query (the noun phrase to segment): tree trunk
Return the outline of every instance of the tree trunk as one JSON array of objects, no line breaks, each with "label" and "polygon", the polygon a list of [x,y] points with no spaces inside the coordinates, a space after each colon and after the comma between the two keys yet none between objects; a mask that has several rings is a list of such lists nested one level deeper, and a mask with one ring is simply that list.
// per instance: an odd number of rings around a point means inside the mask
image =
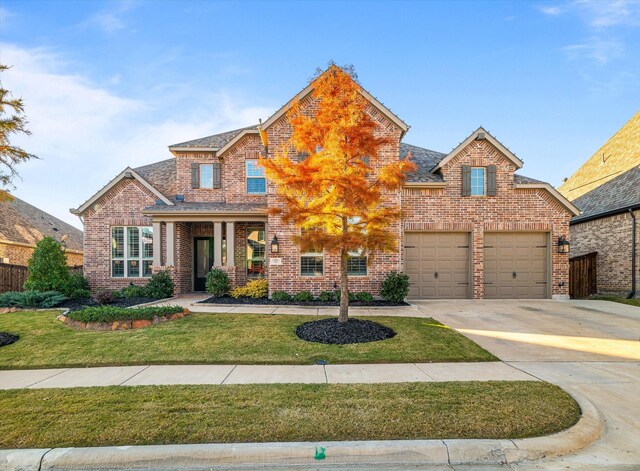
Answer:
[{"label": "tree trunk", "polygon": [[348,252],[344,247],[341,251],[340,276],[341,283],[340,288],[341,288],[340,295],[340,304],[339,315],[338,319],[339,323],[344,323],[348,322],[348,309],[349,301],[348,278],[347,264],[348,256]]}]

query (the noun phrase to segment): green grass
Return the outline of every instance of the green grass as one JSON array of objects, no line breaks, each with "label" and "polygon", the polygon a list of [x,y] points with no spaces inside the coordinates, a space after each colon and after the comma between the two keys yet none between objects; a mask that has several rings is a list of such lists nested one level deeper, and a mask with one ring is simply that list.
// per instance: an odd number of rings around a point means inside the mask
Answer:
[{"label": "green grass", "polygon": [[622,297],[610,296],[594,296],[588,299],[598,300],[602,300],[616,302],[630,305],[640,307],[640,299],[627,299]]},{"label": "green grass", "polygon": [[580,417],[579,407],[572,398],[556,386],[541,382],[473,382],[336,385],[238,385],[216,386],[156,386],[21,390],[0,391],[0,448],[13,448],[231,442],[305,441],[461,438],[522,438],[549,434],[571,427]]},{"label": "green grass", "polygon": [[380,317],[375,320],[394,329],[398,335],[385,341],[347,345],[327,345],[303,341],[295,335],[295,329],[299,324],[317,319],[311,316],[231,314],[193,314],[181,319],[136,330],[99,332],[73,329],[56,319],[56,311],[22,311],[14,313],[0,314],[0,331],[20,335],[20,341],[0,349],[0,369],[40,368],[148,364],[312,364],[321,359],[334,363],[425,362],[493,361],[495,357],[470,340],[453,330],[429,318]]}]

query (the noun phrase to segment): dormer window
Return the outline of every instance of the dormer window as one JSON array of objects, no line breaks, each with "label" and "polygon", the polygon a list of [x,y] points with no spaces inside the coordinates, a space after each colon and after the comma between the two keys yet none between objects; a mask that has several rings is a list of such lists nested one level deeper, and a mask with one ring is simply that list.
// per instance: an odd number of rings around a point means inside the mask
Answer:
[{"label": "dormer window", "polygon": [[486,193],[486,169],[483,167],[471,167],[471,184],[470,188],[471,192],[471,196],[484,196]]}]

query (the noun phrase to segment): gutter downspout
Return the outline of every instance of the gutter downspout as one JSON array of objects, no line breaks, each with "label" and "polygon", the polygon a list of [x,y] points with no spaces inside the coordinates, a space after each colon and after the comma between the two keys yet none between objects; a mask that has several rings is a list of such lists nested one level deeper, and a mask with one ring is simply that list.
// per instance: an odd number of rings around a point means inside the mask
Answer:
[{"label": "gutter downspout", "polygon": [[626,298],[631,299],[635,297],[636,291],[636,217],[632,209],[629,209],[630,214],[632,219],[632,227],[631,240],[632,248],[631,252],[632,258],[631,268],[632,272],[631,290]]}]

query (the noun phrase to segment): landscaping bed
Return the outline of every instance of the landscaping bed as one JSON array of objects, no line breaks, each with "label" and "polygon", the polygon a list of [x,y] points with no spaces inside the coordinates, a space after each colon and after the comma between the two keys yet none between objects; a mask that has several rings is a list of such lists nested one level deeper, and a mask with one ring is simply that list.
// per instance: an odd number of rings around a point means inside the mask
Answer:
[{"label": "landscaping bed", "polygon": [[572,398],[558,387],[545,382],[523,381],[493,381],[489,382],[470,382],[316,385],[289,384],[265,385],[96,387],[90,388],[18,390],[0,391],[0,448],[30,448],[205,443],[267,442],[358,440],[436,439],[455,438],[513,439],[545,435],[561,431],[575,424],[580,416],[580,408]]},{"label": "landscaping bed", "polygon": [[0,332],[0,347],[2,347],[14,343],[19,340],[19,336],[15,335],[5,332]]},{"label": "landscaping bed", "polygon": [[392,329],[379,323],[368,320],[355,319],[351,319],[347,322],[341,323],[335,318],[328,318],[301,324],[296,330],[296,335],[303,340],[326,344],[342,345],[346,344],[363,343],[385,340],[394,337],[396,334]]},{"label": "landscaping bed", "polygon": [[189,314],[188,310],[180,306],[154,306],[130,309],[111,306],[98,306],[75,311],[71,311],[66,315],[59,315],[57,319],[72,327],[90,330],[106,331],[111,330],[123,330],[144,328],[152,325],[181,318]]},{"label": "landscaping bed", "polygon": [[[341,304],[337,301],[326,301],[314,300],[310,301],[280,300],[276,301],[268,298],[260,298],[244,297],[234,298],[230,296],[222,297],[210,297],[204,300],[198,301],[198,303],[207,304],[237,304],[260,305],[277,305],[300,306],[336,307]],[[381,307],[408,306],[409,304],[405,302],[393,302],[381,300],[365,301],[359,301],[349,301],[349,305],[355,307]]]},{"label": "landscaping bed", "polygon": [[313,319],[303,315],[260,315],[245,313],[234,314],[192,313],[181,320],[157,324],[153,328],[107,332],[99,332],[69,328],[55,319],[60,311],[21,311],[0,315],[0,331],[13,333],[20,336],[20,341],[3,348],[0,357],[0,369],[11,369],[165,364],[316,364],[320,359],[329,363],[403,363],[496,361],[496,357],[466,337],[430,318],[388,317],[375,317],[375,321],[393,330],[397,335],[381,342],[340,345],[330,345],[304,341],[297,337],[295,331],[298,326]]}]

